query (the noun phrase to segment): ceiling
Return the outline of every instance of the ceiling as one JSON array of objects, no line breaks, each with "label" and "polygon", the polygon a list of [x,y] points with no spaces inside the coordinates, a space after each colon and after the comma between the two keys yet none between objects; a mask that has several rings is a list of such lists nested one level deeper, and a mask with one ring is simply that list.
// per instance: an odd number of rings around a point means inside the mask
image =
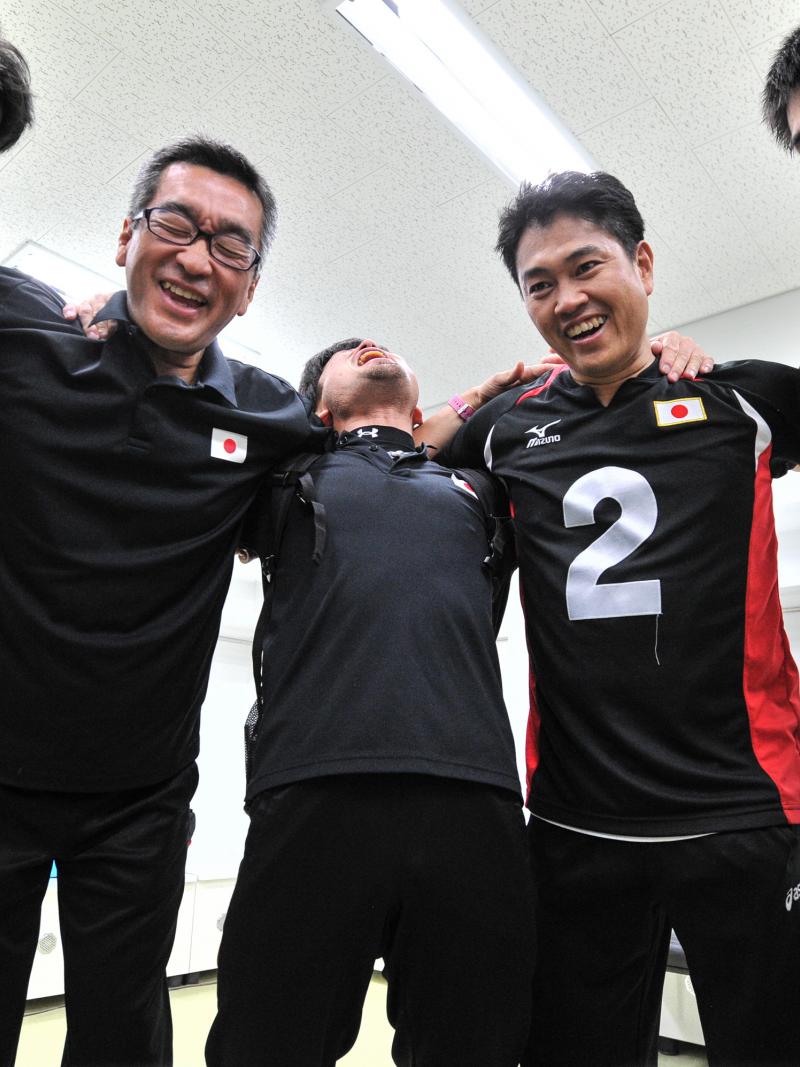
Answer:
[{"label": "ceiling", "polygon": [[[261,167],[280,203],[278,236],[252,308],[234,327],[234,336],[257,352],[253,360],[295,382],[307,356],[341,336],[372,335],[406,356],[419,372],[423,403],[431,406],[496,369],[543,350],[493,249],[497,212],[513,191],[485,160],[319,0],[24,0],[2,0],[2,31],[24,51],[32,68],[38,115],[35,131],[0,161],[0,261],[31,238],[109,277],[119,278],[112,257],[132,178],[146,152],[187,132],[202,131],[235,143]],[[798,164],[778,151],[759,121],[759,96],[765,70],[783,35],[800,21],[797,0],[569,0],[462,0],[462,6],[583,142],[599,166],[619,175],[636,194],[656,256],[656,291],[652,300],[653,329],[686,322],[800,286],[800,208]]]}]

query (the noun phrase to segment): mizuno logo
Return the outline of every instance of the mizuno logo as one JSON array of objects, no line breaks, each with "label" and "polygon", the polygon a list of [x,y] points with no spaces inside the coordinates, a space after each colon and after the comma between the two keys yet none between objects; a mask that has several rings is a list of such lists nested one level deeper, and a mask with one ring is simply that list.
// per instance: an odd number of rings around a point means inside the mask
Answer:
[{"label": "mizuno logo", "polygon": [[543,439],[545,436],[547,430],[552,426],[557,424],[562,420],[558,419],[542,427],[534,426],[524,432],[535,434],[538,438]]},{"label": "mizuno logo", "polygon": [[560,434],[547,434],[548,430],[562,421],[561,418],[543,426],[533,426],[524,432],[533,435],[526,443],[526,448],[541,446],[558,442],[561,440]]},{"label": "mizuno logo", "polygon": [[368,430],[362,429],[357,430],[357,434],[360,438],[367,437],[375,438],[378,436],[378,432],[377,428],[372,428]]},{"label": "mizuno logo", "polygon": [[790,887],[785,898],[786,911],[790,911],[794,902],[800,901],[800,883],[799,883],[793,887]]}]

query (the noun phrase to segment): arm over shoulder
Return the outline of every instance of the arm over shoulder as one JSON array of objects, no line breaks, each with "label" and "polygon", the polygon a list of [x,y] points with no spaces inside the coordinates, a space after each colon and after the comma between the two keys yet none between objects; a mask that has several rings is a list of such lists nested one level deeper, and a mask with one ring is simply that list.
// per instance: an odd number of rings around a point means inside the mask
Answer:
[{"label": "arm over shoulder", "polygon": [[42,325],[46,323],[56,323],[74,333],[74,327],[63,319],[62,312],[64,301],[57,291],[38,280],[12,268],[0,267],[0,328],[13,328],[26,325]]}]

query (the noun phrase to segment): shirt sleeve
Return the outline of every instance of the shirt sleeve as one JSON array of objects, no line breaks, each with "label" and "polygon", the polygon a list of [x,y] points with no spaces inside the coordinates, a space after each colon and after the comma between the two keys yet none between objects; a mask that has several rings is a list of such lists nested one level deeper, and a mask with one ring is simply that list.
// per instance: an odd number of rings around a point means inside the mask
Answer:
[{"label": "shirt sleeve", "polygon": [[29,326],[38,327],[55,324],[67,332],[75,332],[75,325],[64,320],[62,313],[64,301],[57,291],[37,280],[15,269],[0,267],[0,329],[12,329]]},{"label": "shirt sleeve", "polygon": [[731,387],[748,403],[754,408],[767,424],[772,436],[772,450],[773,472],[777,474],[784,473],[787,467],[800,463],[800,370],[781,363],[753,360],[722,363],[709,377]]}]

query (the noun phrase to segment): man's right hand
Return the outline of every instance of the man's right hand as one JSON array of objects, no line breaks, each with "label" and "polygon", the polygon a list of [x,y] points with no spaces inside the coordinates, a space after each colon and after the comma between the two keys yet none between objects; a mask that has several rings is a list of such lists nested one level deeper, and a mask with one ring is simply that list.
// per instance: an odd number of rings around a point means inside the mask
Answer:
[{"label": "man's right hand", "polygon": [[86,336],[94,340],[106,340],[117,328],[116,320],[109,320],[91,325],[92,321],[97,313],[107,304],[113,293],[104,294],[97,294],[78,304],[67,304],[63,309],[63,315],[66,320],[71,321],[79,320]]}]

